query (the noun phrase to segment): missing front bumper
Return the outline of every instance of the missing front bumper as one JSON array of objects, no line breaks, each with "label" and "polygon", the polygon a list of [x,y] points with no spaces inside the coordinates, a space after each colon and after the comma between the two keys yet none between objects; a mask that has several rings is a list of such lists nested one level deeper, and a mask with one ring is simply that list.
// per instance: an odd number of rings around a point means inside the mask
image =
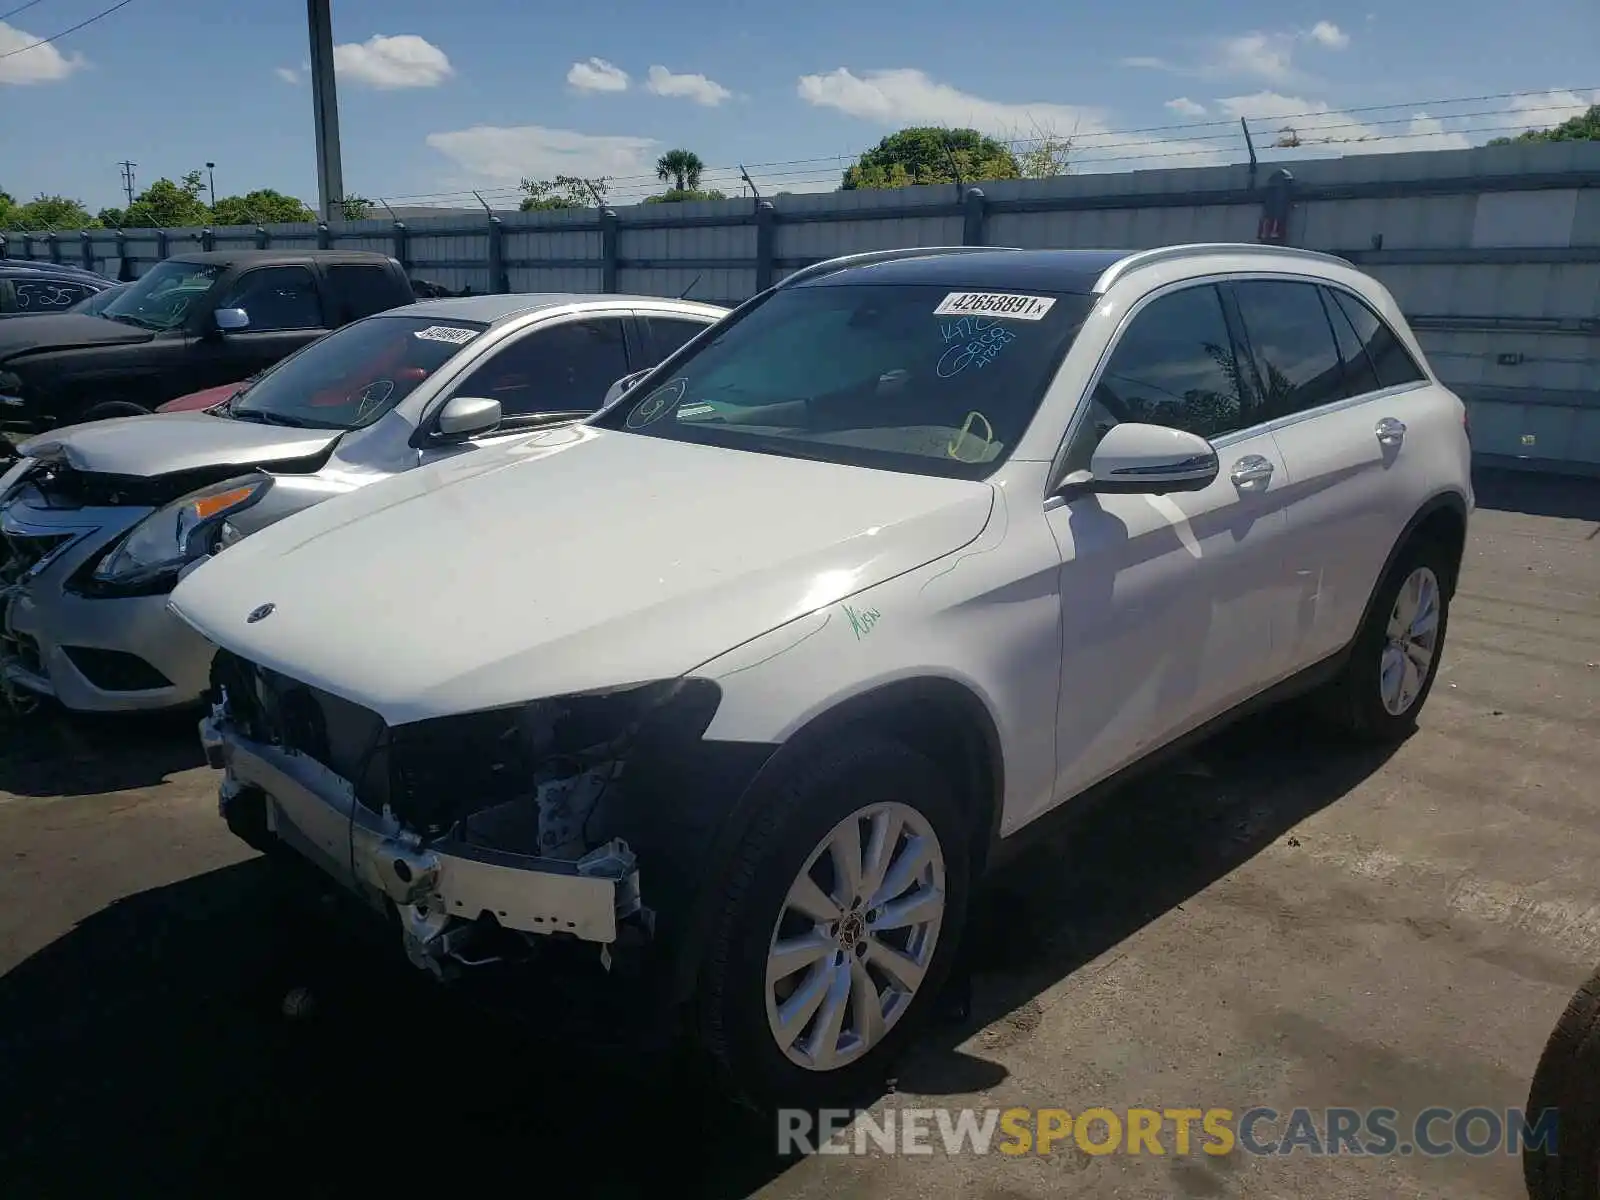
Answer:
[{"label": "missing front bumper", "polygon": [[215,714],[200,722],[200,736],[209,765],[226,772],[219,791],[220,813],[236,831],[257,824],[237,810],[251,801],[263,805],[262,836],[290,847],[382,911],[397,910],[412,962],[441,974],[452,963],[472,965],[485,961],[472,947],[485,928],[538,937],[557,937],[598,944],[606,966],[624,923],[633,918],[648,931],[650,914],[642,907],[638,866],[631,848],[618,838],[574,861],[520,855],[444,839],[425,845],[391,818],[371,812],[356,801],[352,786],[307,756],[246,739]]}]

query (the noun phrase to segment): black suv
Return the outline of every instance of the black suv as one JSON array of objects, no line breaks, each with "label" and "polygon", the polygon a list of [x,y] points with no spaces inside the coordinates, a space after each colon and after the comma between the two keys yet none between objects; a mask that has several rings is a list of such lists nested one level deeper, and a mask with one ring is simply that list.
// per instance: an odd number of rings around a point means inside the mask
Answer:
[{"label": "black suv", "polygon": [[18,317],[63,312],[75,304],[113,285],[114,281],[79,267],[42,261],[0,259],[0,318]]},{"label": "black suv", "polygon": [[249,250],[185,253],[160,262],[116,295],[97,315],[66,312],[0,322],[0,429],[36,432],[75,422],[150,412],[166,400],[250,377],[331,330],[370,314],[414,302],[414,291],[403,267],[393,258],[375,252]]}]

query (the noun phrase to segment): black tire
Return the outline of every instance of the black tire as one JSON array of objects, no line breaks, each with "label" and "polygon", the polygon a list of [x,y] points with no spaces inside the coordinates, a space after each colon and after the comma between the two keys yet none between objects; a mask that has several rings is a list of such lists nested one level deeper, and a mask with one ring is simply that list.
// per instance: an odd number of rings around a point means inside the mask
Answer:
[{"label": "black tire", "polygon": [[1573,997],[1547,1042],[1532,1079],[1526,1110],[1529,1122],[1537,1122],[1540,1113],[1553,1108],[1559,1114],[1555,1146],[1524,1145],[1522,1157],[1525,1183],[1531,1200],[1596,1200],[1600,1195],[1600,972],[1596,973]]},{"label": "black tire", "polygon": [[[722,909],[713,932],[697,995],[700,1036],[732,1092],[747,1105],[765,1112],[778,1107],[844,1107],[879,1094],[894,1063],[936,1001],[957,954],[968,907],[970,860],[969,830],[948,780],[933,761],[897,741],[863,736],[807,756],[770,796],[737,849]],[[893,801],[913,809],[926,820],[938,842],[945,866],[945,908],[933,954],[922,981],[903,1014],[877,1045],[847,1065],[832,1071],[809,1070],[788,1060],[768,1028],[765,973],[769,944],[789,889],[808,858],[835,826],[866,805]]]},{"label": "black tire", "polygon": [[130,401],[105,401],[92,406],[84,412],[80,419],[81,423],[129,416],[150,415],[151,409]]},{"label": "black tire", "polygon": [[[1412,734],[1434,683],[1446,643],[1448,621],[1457,565],[1436,541],[1416,537],[1401,550],[1377,588],[1365,619],[1350,648],[1350,655],[1339,676],[1327,688],[1323,697],[1325,713],[1345,732],[1363,741],[1382,743],[1398,742]],[[1431,570],[1438,585],[1439,615],[1432,657],[1418,694],[1407,710],[1398,714],[1389,712],[1381,699],[1379,676],[1389,620],[1405,581],[1419,568]]]}]

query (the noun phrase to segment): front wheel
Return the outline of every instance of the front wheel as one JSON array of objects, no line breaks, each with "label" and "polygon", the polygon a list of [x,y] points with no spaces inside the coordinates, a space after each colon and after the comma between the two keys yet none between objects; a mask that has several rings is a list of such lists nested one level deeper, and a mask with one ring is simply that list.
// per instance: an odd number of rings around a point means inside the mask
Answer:
[{"label": "front wheel", "polygon": [[955,796],[938,767],[925,756],[897,742],[866,738],[813,755],[777,792],[741,844],[700,990],[702,1036],[742,1099],[763,1110],[788,1104],[814,1108],[855,1099],[879,1088],[948,974],[966,916],[969,864],[968,837]]},{"label": "front wheel", "polygon": [[94,405],[86,410],[80,419],[81,423],[129,416],[148,415],[153,411],[131,401],[107,401]]},{"label": "front wheel", "polygon": [[1596,1200],[1600,1195],[1600,972],[1578,990],[1548,1040],[1531,1083],[1526,1116],[1534,1123],[1546,1109],[1557,1113],[1554,1145],[1530,1140],[1523,1148],[1524,1179],[1531,1200]]}]

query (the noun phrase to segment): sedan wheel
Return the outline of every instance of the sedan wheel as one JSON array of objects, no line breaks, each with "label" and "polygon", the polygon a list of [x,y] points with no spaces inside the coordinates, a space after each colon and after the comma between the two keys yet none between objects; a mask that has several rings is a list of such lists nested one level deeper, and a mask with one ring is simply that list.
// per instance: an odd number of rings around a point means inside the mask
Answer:
[{"label": "sedan wheel", "polygon": [[1422,565],[1412,570],[1402,584],[1389,617],[1379,676],[1380,693],[1385,710],[1392,716],[1403,716],[1415,705],[1429,676],[1437,645],[1441,605],[1438,578],[1428,566]]},{"label": "sedan wheel", "polygon": [[926,818],[902,803],[885,803],[862,808],[840,822],[811,853],[787,893],[769,945],[766,976],[767,1018],[773,1039],[792,1063],[810,1070],[830,1071],[846,1065],[873,1049],[905,1014],[920,989],[937,946],[945,909],[945,864],[938,838]]}]

